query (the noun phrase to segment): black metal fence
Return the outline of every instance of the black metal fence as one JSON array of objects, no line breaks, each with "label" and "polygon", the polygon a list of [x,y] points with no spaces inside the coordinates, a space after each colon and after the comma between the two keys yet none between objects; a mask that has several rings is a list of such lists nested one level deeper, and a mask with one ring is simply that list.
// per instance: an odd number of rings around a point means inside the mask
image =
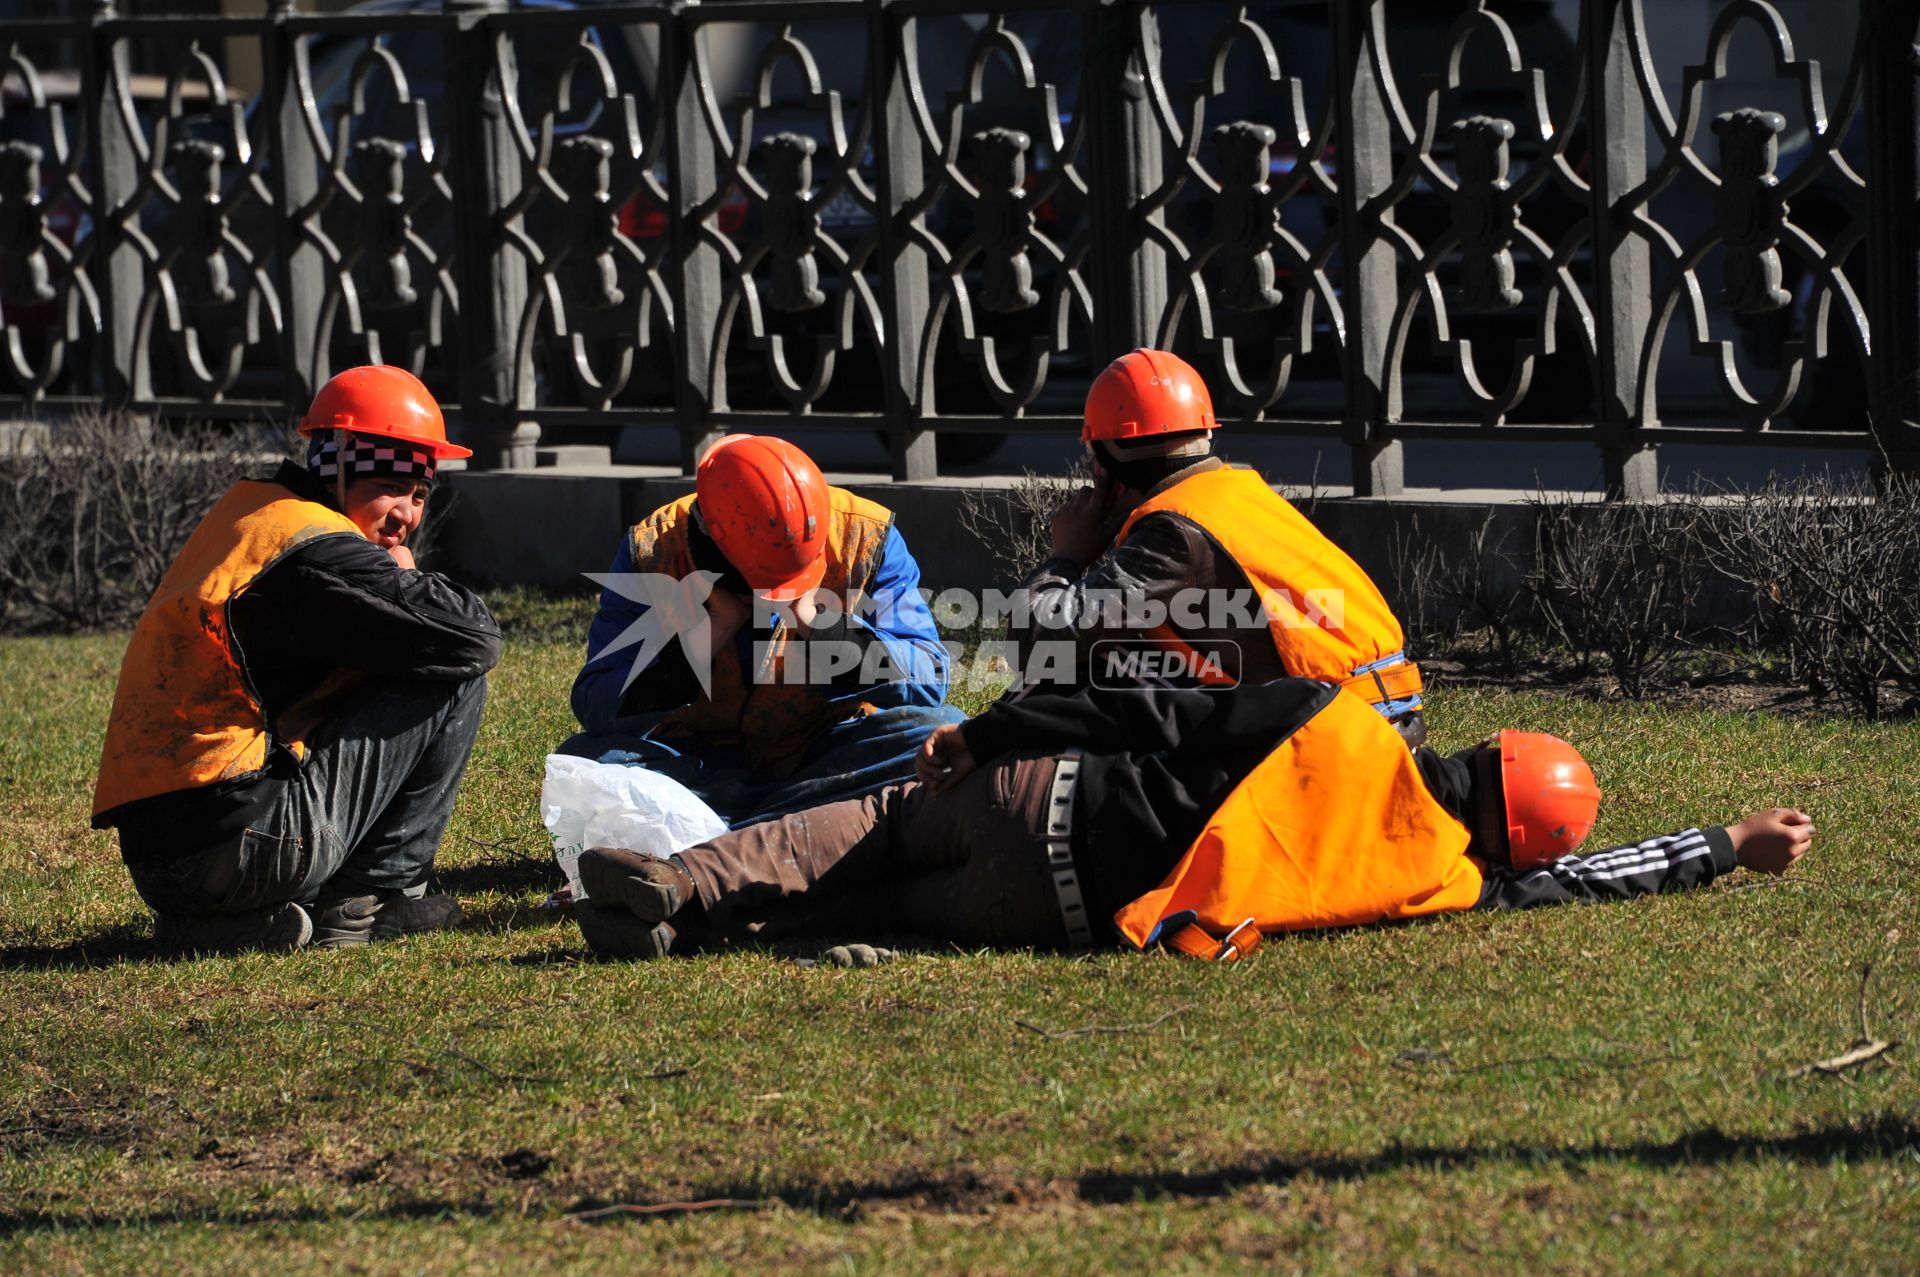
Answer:
[{"label": "black metal fence", "polygon": [[[102,401],[182,416],[294,418],[329,370],[371,359],[414,366],[437,391],[483,466],[531,466],[540,439],[588,440],[636,422],[675,425],[683,464],[724,430],[869,426],[888,438],[896,478],[934,475],[937,437],[1074,429],[1088,376],[1134,344],[1171,345],[1201,366],[1234,428],[1338,438],[1351,449],[1357,491],[1391,493],[1403,483],[1402,441],[1425,437],[1586,441],[1601,451],[1614,494],[1651,493],[1657,443],[1871,444],[1896,469],[1919,461],[1920,275],[1916,268],[1915,47],[1920,0],[1838,0],[1822,8],[1820,38],[1848,50],[1844,67],[1800,53],[1780,8],[1755,0],[1702,5],[1697,48],[1659,45],[1642,0],[1479,0],[1344,0],[1256,5],[1035,0],[990,11],[948,0],[813,0],[573,7],[564,0],[378,0],[341,15],[122,17],[104,0],[87,19],[13,22],[0,75],[0,413]],[[238,46],[258,52],[265,89],[253,96],[229,90],[221,67]]]}]

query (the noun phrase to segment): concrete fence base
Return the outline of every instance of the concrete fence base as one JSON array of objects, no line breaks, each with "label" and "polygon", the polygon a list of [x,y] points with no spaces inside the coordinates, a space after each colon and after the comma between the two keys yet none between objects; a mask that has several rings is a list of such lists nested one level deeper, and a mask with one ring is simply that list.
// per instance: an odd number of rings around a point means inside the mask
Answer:
[{"label": "concrete fence base", "polygon": [[[577,470],[460,472],[446,477],[453,499],[437,534],[440,566],[462,579],[493,585],[593,588],[582,574],[607,570],[625,531],[651,511],[691,490],[691,480],[658,467],[612,467]],[[1392,581],[1392,550],[1398,540],[1419,535],[1462,553],[1489,518],[1495,519],[1494,542],[1504,533],[1506,553],[1522,560],[1533,543],[1537,506],[1489,494],[1433,494],[1382,498],[1340,497],[1300,500],[1303,512],[1387,589]],[[1017,482],[1009,478],[926,483],[896,483],[829,475],[831,481],[894,510],[899,528],[921,565],[924,585],[933,590],[1003,588],[1012,583],[996,576],[994,554],[965,529],[960,516],[963,502]]]}]

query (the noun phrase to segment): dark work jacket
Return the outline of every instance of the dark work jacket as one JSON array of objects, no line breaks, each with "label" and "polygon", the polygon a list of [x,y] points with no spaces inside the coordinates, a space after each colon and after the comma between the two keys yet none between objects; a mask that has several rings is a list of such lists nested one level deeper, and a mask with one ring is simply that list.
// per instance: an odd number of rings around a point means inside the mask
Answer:
[{"label": "dark work jacket", "polygon": [[[353,669],[372,677],[464,681],[479,677],[499,663],[499,626],[479,596],[437,573],[401,569],[377,543],[347,537],[325,537],[297,548],[266,569],[230,605],[231,631],[237,656],[271,722],[339,668]],[[284,746],[270,751],[264,776],[159,796],[114,812],[123,857],[130,861],[168,858],[237,835],[278,803],[300,764]],[[334,488],[287,461],[268,480],[303,498],[338,509]]]},{"label": "dark work jacket", "polygon": [[[1035,668],[1035,643],[1068,641],[1074,645],[1074,684],[1039,685],[1029,690],[1016,683],[1009,696],[1035,695],[1042,691],[1068,691],[1088,683],[1095,644],[1140,639],[1142,635],[1103,616],[1089,601],[1103,597],[1136,598],[1167,605],[1183,590],[1218,591],[1227,596],[1251,590],[1246,574],[1218,542],[1191,519],[1164,511],[1143,517],[1123,544],[1111,547],[1083,573],[1072,560],[1048,559],[1021,584],[1029,605],[1029,623],[1014,626],[1011,636],[1019,647],[1022,670]],[[1176,634],[1196,651],[1211,657],[1226,675],[1238,682],[1265,682],[1288,674],[1263,623],[1255,629],[1171,624]],[[1156,495],[1194,475],[1224,466],[1209,456],[1167,478],[1147,495]]]}]

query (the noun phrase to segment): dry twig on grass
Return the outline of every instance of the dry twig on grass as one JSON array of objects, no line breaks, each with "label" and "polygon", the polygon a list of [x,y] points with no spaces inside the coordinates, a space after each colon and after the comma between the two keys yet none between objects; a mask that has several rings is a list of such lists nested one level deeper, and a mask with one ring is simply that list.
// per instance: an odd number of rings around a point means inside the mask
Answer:
[{"label": "dry twig on grass", "polygon": [[629,1217],[659,1217],[709,1211],[732,1210],[760,1210],[770,1208],[774,1203],[767,1199],[746,1199],[720,1198],[696,1201],[637,1204],[624,1203],[574,1212],[561,1218],[568,1223],[592,1223],[614,1218]]},{"label": "dry twig on grass", "polygon": [[475,1057],[450,1046],[442,1050],[441,1055],[469,1065],[498,1080],[516,1085],[530,1083],[558,1083],[565,1080],[555,1075],[513,1073],[496,1069]]},{"label": "dry twig on grass", "polygon": [[1390,1062],[1392,1067],[1403,1070],[1411,1070],[1419,1065],[1434,1064],[1453,1076],[1501,1070],[1531,1064],[1554,1064],[1591,1066],[1606,1070],[1616,1070],[1676,1059],[1678,1055],[1672,1052],[1649,1056],[1626,1054],[1615,1056],[1571,1056],[1550,1053],[1504,1059],[1463,1066],[1455,1061],[1449,1049],[1412,1048],[1398,1052]]},{"label": "dry twig on grass", "polygon": [[484,840],[468,835],[462,835],[464,841],[475,847],[501,854],[511,862],[532,864],[545,868],[555,868],[552,856],[529,852],[503,840]]},{"label": "dry twig on grass", "polygon": [[1860,1037],[1846,1050],[1836,1055],[1791,1069],[1784,1076],[1790,1079],[1818,1074],[1850,1078],[1847,1071],[1887,1054],[1902,1044],[1900,1040],[1887,1040],[1876,1037],[1870,1030],[1867,1015],[1867,990],[1874,963],[1868,962],[1862,966],[1857,1008]]},{"label": "dry twig on grass", "polygon": [[673,1066],[663,1067],[647,1074],[639,1075],[637,1079],[642,1081],[671,1079],[688,1075],[699,1061],[683,1066]]},{"label": "dry twig on grass", "polygon": [[1091,1025],[1062,1030],[1052,1030],[1025,1020],[1018,1019],[1014,1020],[1015,1025],[1050,1040],[1059,1040],[1088,1035],[1104,1034],[1108,1035],[1129,1033],[1152,1028],[1193,1008],[1189,1004],[1170,1009],[1149,1021],[1125,1025]]}]

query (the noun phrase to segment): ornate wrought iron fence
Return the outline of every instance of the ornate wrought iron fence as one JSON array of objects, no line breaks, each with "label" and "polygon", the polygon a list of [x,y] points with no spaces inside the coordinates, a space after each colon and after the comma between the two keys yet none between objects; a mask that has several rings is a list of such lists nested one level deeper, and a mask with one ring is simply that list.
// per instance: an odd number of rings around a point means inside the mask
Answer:
[{"label": "ornate wrought iron fence", "polygon": [[[653,421],[678,427],[683,464],[723,430],[869,426],[888,437],[897,478],[932,476],[937,435],[1073,428],[1088,374],[1136,343],[1174,346],[1208,373],[1221,417],[1242,428],[1343,439],[1361,493],[1398,490],[1405,439],[1584,440],[1601,450],[1613,493],[1650,493],[1659,442],[1873,444],[1892,467],[1915,466],[1920,277],[1916,269],[1915,43],[1920,0],[1863,0],[1826,9],[1853,32],[1844,68],[1801,55],[1781,9],[1760,0],[1720,2],[1698,49],[1655,49],[1642,0],[1586,0],[1571,31],[1539,0],[1221,4],[1033,0],[988,12],[951,0],[748,0],[572,8],[563,0],[380,0],[343,15],[305,15],[286,2],[257,17],[128,17],[103,0],[88,18],[11,25],[0,100],[0,412],[104,401],[182,415],[294,417],[329,369],[370,359],[412,365],[439,391],[482,465],[530,466],[540,437]],[[1787,110],[1729,100],[1732,49],[1763,49]],[[219,54],[235,41],[258,45],[267,87],[249,102],[226,89]],[[1700,421],[1663,410],[1705,386],[1719,394]],[[134,44],[172,70],[145,83],[128,69]],[[1658,67],[1683,59],[1673,101]]]}]

